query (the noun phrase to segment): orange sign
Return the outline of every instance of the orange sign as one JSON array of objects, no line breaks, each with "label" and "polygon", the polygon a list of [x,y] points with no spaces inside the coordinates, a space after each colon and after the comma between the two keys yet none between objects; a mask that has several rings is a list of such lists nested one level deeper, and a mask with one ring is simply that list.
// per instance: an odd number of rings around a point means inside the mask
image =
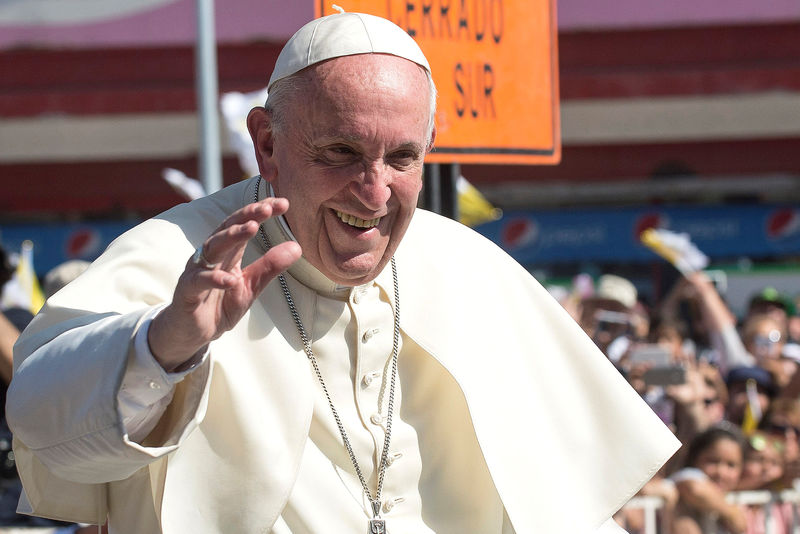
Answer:
[{"label": "orange sign", "polygon": [[555,0],[315,0],[315,13],[317,17],[334,13],[333,3],[340,5],[347,11],[370,13],[392,20],[416,40],[429,60],[439,96],[436,121],[437,135],[434,150],[425,161],[439,163],[557,164],[560,159],[560,136],[558,98],[557,42]]}]

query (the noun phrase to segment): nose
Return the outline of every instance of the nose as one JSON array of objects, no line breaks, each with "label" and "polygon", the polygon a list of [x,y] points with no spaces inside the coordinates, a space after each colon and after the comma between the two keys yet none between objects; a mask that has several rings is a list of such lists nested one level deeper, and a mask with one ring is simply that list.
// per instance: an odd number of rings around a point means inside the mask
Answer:
[{"label": "nose", "polygon": [[392,182],[391,170],[380,163],[373,163],[365,168],[363,172],[355,179],[350,183],[349,188],[352,194],[368,209],[377,211],[384,207],[391,196],[391,192],[390,185]]}]

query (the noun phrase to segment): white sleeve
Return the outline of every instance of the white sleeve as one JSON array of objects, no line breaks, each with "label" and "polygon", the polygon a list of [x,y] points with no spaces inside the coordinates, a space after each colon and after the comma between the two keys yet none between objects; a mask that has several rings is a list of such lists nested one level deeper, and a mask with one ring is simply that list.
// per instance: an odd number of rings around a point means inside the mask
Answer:
[{"label": "white sleeve", "polygon": [[152,431],[165,411],[172,399],[175,385],[196,368],[208,357],[208,349],[199,352],[177,372],[167,373],[155,359],[147,342],[150,323],[165,306],[165,305],[149,311],[135,335],[133,356],[129,359],[117,397],[120,417],[123,423],[124,431],[132,442],[140,442]]},{"label": "white sleeve", "polygon": [[185,376],[179,387],[174,387],[174,398],[166,411],[171,410],[180,395],[181,408],[162,430],[157,442],[148,445],[131,441],[124,428],[119,407],[119,392],[134,352],[134,340],[144,317],[152,310],[148,308],[120,314],[110,312],[79,315],[38,331],[21,336],[16,345],[17,368],[7,393],[6,417],[15,437],[15,448],[28,451],[43,464],[52,475],[67,481],[92,484],[124,479],[154,460],[174,451],[197,426],[207,405],[210,380],[210,357]]}]

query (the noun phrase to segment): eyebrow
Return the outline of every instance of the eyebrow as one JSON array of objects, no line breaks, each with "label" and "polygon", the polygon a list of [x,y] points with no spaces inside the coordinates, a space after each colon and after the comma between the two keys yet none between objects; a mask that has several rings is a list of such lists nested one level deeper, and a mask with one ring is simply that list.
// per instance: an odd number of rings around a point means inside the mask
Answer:
[{"label": "eyebrow", "polygon": [[[353,135],[339,134],[323,134],[312,141],[311,145],[317,148],[321,148],[327,145],[338,143],[343,143],[357,145],[362,145],[362,138]],[[391,153],[400,150],[411,150],[418,153],[424,152],[423,144],[412,141],[408,141],[396,146],[390,148],[387,152]]]}]

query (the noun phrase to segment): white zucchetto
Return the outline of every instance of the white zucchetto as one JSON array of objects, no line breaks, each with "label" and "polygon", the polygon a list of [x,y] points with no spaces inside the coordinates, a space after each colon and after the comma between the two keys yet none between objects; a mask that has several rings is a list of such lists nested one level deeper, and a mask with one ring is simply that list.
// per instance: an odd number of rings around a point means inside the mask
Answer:
[{"label": "white zucchetto", "polygon": [[377,53],[389,54],[407,59],[418,64],[430,72],[430,67],[426,58],[416,42],[401,28],[389,20],[372,15],[359,13],[338,13],[316,19],[304,25],[290,38],[280,53],[268,85],[268,89],[277,81],[312,65],[333,58],[358,54]]}]

